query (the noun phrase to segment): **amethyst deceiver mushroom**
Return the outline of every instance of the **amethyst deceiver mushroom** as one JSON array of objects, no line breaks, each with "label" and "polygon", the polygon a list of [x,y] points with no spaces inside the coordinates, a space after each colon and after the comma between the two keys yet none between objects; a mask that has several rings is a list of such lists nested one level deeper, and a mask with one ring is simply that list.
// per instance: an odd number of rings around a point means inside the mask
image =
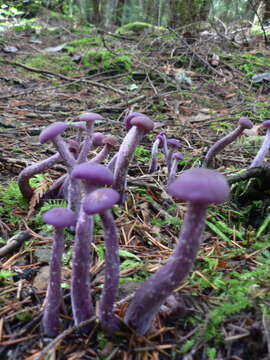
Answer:
[{"label": "amethyst deceiver mushroom", "polygon": [[266,156],[269,150],[270,146],[270,120],[265,120],[262,125],[266,130],[266,134],[263,141],[262,145],[257,154],[253,160],[249,168],[261,166],[263,163],[264,159]]},{"label": "amethyst deceiver mushroom", "polygon": [[103,118],[102,116],[96,113],[90,112],[89,113],[85,113],[79,116],[78,120],[81,122],[85,122],[86,128],[86,137],[79,154],[78,156],[77,163],[83,163],[87,160],[87,156],[90,150],[91,150],[92,142],[92,131],[94,122],[98,120],[102,120]]},{"label": "amethyst deceiver mushroom", "polygon": [[172,162],[172,156],[176,149],[178,149],[181,145],[180,141],[174,138],[171,138],[167,139],[167,144],[168,150],[166,158],[166,162],[168,170],[168,174],[170,173]]},{"label": "amethyst deceiver mushroom", "polygon": [[39,136],[40,143],[43,144],[49,141],[52,141],[57,150],[60,154],[62,158],[65,162],[68,167],[71,168],[75,163],[75,159],[74,159],[61,135],[65,130],[68,126],[66,123],[62,122],[55,122],[43,130]]},{"label": "amethyst deceiver mushroom", "polygon": [[85,199],[83,205],[84,212],[90,215],[100,214],[104,230],[104,241],[106,245],[105,255],[105,277],[104,286],[102,290],[100,309],[100,319],[103,329],[109,333],[112,333],[120,329],[120,325],[118,320],[113,313],[113,308],[118,292],[119,272],[119,268],[118,239],[116,227],[113,217],[109,210],[119,201],[119,194],[115,190],[108,188],[100,188],[90,193]]},{"label": "amethyst deceiver mushroom", "polygon": [[[91,318],[95,314],[90,292],[90,278],[91,254],[91,245],[93,237],[93,217],[86,214],[81,203],[76,228],[75,242],[72,261],[72,276],[71,295],[72,309],[75,325],[79,324],[83,321]],[[82,180],[84,184],[84,188],[83,190],[86,194],[97,189],[99,187],[110,186],[113,182],[113,173],[102,164],[86,162],[75,166],[72,171],[71,178],[77,181]],[[90,325],[86,330],[87,330],[92,327]]]},{"label": "amethyst deceiver mushroom", "polygon": [[50,267],[48,285],[46,298],[42,321],[43,328],[46,335],[52,337],[56,336],[58,334],[60,327],[59,314],[61,302],[61,260],[64,248],[64,228],[74,225],[75,221],[75,214],[70,210],[66,208],[56,208],[46,212],[43,216],[43,221],[48,224],[54,226],[55,232],[52,254],[50,262]]},{"label": "amethyst deceiver mushroom", "polygon": [[125,322],[133,328],[139,335],[144,335],[150,328],[154,317],[166,299],[179,285],[191,270],[199,248],[204,225],[207,207],[212,203],[217,204],[228,200],[229,196],[229,187],[225,177],[220,173],[204,168],[193,168],[183,172],[168,188],[168,193],[177,199],[181,199],[188,202],[188,207],[179,237],[179,240],[173,253],[166,264],[160,268],[155,275],[144,283],[137,291],[132,301],[127,310],[125,317]]},{"label": "amethyst deceiver mushroom", "polygon": [[229,144],[242,134],[245,129],[250,129],[253,127],[253,123],[246,117],[241,117],[238,122],[238,127],[230,133],[216,142],[208,151],[203,162],[203,167],[207,167],[211,166],[214,157]]},{"label": "amethyst deceiver mushroom", "polygon": [[117,139],[115,137],[111,136],[105,136],[105,137],[102,141],[103,148],[95,157],[91,159],[91,162],[99,162],[97,163],[103,162],[112,150],[119,145],[119,143]]},{"label": "amethyst deceiver mushroom", "polygon": [[29,182],[29,181],[33,176],[37,174],[42,173],[58,162],[61,161],[61,154],[57,153],[40,162],[34,164],[27,167],[21,171],[18,177],[18,185],[23,196],[24,197],[28,200],[30,200],[34,193],[34,191],[31,186]]},{"label": "amethyst deceiver mushroom", "polygon": [[149,167],[149,172],[152,173],[156,171],[157,169],[158,160],[157,158],[158,152],[158,148],[163,145],[163,136],[164,132],[160,132],[162,133],[158,134],[154,142],[153,143],[151,150],[151,155]]},{"label": "amethyst deceiver mushroom", "polygon": [[168,184],[170,184],[175,180],[176,176],[177,169],[178,163],[184,159],[184,158],[183,154],[179,152],[176,152],[172,154],[172,160],[169,174],[168,175]]},{"label": "amethyst deceiver mushroom", "polygon": [[124,203],[126,179],[129,165],[133,157],[136,148],[143,136],[151,131],[154,127],[154,123],[149,117],[140,115],[132,117],[129,121],[125,121],[126,125],[129,130],[122,143],[117,154],[117,156],[114,168],[114,188],[119,192],[120,196],[120,203]]}]

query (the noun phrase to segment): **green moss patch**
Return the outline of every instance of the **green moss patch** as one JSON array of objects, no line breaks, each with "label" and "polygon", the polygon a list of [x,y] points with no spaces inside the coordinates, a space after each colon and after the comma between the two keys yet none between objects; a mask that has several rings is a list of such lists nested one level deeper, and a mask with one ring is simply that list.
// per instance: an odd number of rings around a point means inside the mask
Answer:
[{"label": "green moss patch", "polygon": [[73,54],[80,50],[85,50],[89,49],[93,47],[101,46],[102,45],[102,41],[101,37],[95,37],[91,38],[87,37],[81,39],[72,41],[67,43],[67,46],[64,48],[71,54]]},{"label": "green moss patch", "polygon": [[101,71],[99,70],[106,71],[127,72],[131,72],[133,67],[133,63],[130,56],[126,55],[116,55],[108,51],[103,51],[89,50],[83,57],[82,61],[84,66],[88,67],[91,71]]},{"label": "green moss patch", "polygon": [[139,34],[147,30],[152,30],[150,31],[159,30],[166,30],[162,27],[158,27],[148,23],[140,22],[133,22],[124,25],[117,29],[116,32],[118,34],[127,34],[132,33]]}]

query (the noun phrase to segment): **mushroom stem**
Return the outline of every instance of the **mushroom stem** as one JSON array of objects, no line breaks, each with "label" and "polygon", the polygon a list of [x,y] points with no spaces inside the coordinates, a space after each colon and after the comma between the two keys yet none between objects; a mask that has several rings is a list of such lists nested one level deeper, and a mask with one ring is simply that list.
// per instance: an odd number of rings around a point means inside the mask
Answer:
[{"label": "mushroom stem", "polygon": [[266,134],[264,138],[263,143],[260,148],[259,151],[253,160],[249,168],[261,166],[269,150],[270,146],[270,129],[267,129]]},{"label": "mushroom stem", "polygon": [[86,125],[86,138],[83,144],[77,159],[77,163],[79,164],[84,162],[87,160],[87,156],[92,146],[92,136],[93,122],[87,122]]},{"label": "mushroom stem", "polygon": [[61,260],[64,249],[64,228],[55,228],[55,236],[53,246],[51,259],[50,264],[50,272],[47,291],[46,300],[43,316],[42,322],[44,331],[46,335],[52,337],[56,336],[59,332],[60,327],[59,314],[61,303]]},{"label": "mushroom stem", "polygon": [[160,136],[162,135],[159,135],[155,140],[152,146],[151,152],[151,156],[149,168],[149,173],[152,173],[156,171],[157,169],[157,163],[158,163],[157,159],[158,149],[160,145],[161,141]]},{"label": "mushroom stem", "polygon": [[119,264],[120,262],[118,250],[118,238],[113,216],[109,211],[105,211],[100,214],[104,229],[104,240],[106,245],[105,256],[106,254],[105,277],[105,281],[102,293],[100,309],[100,317],[102,326],[108,333],[112,333],[120,329],[120,325],[118,319],[114,316],[113,311],[113,306],[117,296],[118,291],[119,273]]},{"label": "mushroom stem", "polygon": [[93,236],[92,234],[93,230],[93,217],[86,215],[81,206],[76,226],[76,232],[74,250],[72,264],[72,278],[71,295],[72,309],[75,325],[79,325],[83,321],[91,318],[95,314],[90,292],[90,274],[89,274],[91,262],[91,244]]},{"label": "mushroom stem", "polygon": [[125,322],[129,325],[133,327],[138,334],[143,335],[148,331],[151,326],[153,318],[159,310],[161,305],[174,289],[178,287],[181,282],[190,272],[200,245],[200,240],[204,227],[204,223],[207,206],[198,204],[190,203],[185,217],[184,222],[175,251],[166,264],[151,278],[142,285],[137,291],[129,307],[125,316]]},{"label": "mushroom stem", "polygon": [[75,160],[73,156],[69,150],[66,143],[65,142],[61,136],[60,134],[53,139],[52,140],[53,143],[56,148],[60,154],[63,160],[69,168],[72,168],[75,164]]},{"label": "mushroom stem", "polygon": [[58,162],[61,161],[61,154],[57,153],[38,163],[29,166],[22,170],[18,178],[18,185],[22,194],[25,198],[30,200],[33,195],[34,192],[32,188],[29,183],[30,178],[37,174],[41,173],[49,168]]}]

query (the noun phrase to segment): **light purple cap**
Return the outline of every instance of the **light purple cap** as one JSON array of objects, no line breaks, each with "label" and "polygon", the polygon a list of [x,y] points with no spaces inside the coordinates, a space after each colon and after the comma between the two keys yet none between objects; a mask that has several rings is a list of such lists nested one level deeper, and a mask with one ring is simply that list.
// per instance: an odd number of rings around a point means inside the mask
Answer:
[{"label": "light purple cap", "polygon": [[269,129],[270,127],[270,120],[267,120],[263,122],[263,127],[267,129]]},{"label": "light purple cap", "polygon": [[104,133],[99,132],[96,132],[92,133],[92,142],[94,147],[102,146],[103,145],[102,141],[106,138],[106,135],[102,134]]},{"label": "light purple cap", "polygon": [[43,216],[43,221],[48,224],[58,228],[68,227],[74,225],[76,221],[76,217],[73,211],[69,209],[65,208],[55,208],[46,212]]},{"label": "light purple cap", "polygon": [[85,163],[79,164],[74,167],[71,173],[71,177],[73,178],[85,180],[92,184],[93,185],[103,186],[108,185],[108,186],[112,185],[114,181],[114,177],[112,172],[105,166],[101,164],[93,162],[87,162]]},{"label": "light purple cap", "polygon": [[43,130],[39,136],[39,140],[41,144],[46,143],[46,142],[51,140],[65,131],[65,130],[68,126],[66,123],[62,122],[55,122]]},{"label": "light purple cap", "polygon": [[184,159],[184,157],[182,153],[178,152],[174,152],[172,156],[172,158],[177,160],[180,161]]},{"label": "light purple cap", "polygon": [[131,127],[130,122],[134,117],[141,116],[145,116],[145,115],[139,112],[131,112],[125,117],[124,122],[125,125],[127,130],[129,130]]},{"label": "light purple cap", "polygon": [[142,130],[143,130],[144,134],[146,134],[150,132],[154,127],[154,123],[149,117],[145,116],[135,116],[137,117],[133,117],[130,121],[130,125],[132,126],[136,126]]},{"label": "light purple cap", "polygon": [[89,122],[93,122],[97,120],[102,120],[103,118],[102,116],[96,113],[90,112],[86,113],[85,113],[79,116],[78,120],[81,121]]},{"label": "light purple cap", "polygon": [[171,138],[167,140],[167,143],[169,146],[177,148],[181,146],[181,145],[180,141],[174,138]]},{"label": "light purple cap", "polygon": [[174,181],[169,185],[168,189],[168,193],[172,196],[179,200],[183,200],[204,205],[212,203],[221,203],[229,199],[230,192],[228,183],[224,175],[215,171],[204,168],[192,168],[185,171]]},{"label": "light purple cap", "polygon": [[113,189],[109,188],[102,188],[95,190],[88,195],[88,197],[87,195],[83,204],[83,208],[86,214],[91,215],[92,215],[104,212],[104,211],[108,210],[119,201],[120,196],[118,192]]},{"label": "light purple cap", "polygon": [[238,122],[240,126],[241,126],[245,129],[251,129],[253,126],[252,120],[251,122],[248,118],[249,117],[241,117]]}]

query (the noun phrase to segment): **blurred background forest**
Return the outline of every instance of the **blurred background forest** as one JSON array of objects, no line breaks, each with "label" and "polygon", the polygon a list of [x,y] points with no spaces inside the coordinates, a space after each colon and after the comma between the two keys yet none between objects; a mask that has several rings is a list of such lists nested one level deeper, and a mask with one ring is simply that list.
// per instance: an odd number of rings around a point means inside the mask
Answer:
[{"label": "blurred background forest", "polygon": [[41,8],[45,8],[59,12],[69,17],[80,19],[82,21],[91,23],[96,26],[105,27],[121,26],[130,22],[138,21],[150,23],[157,26],[169,26],[175,29],[199,21],[214,21],[217,19],[225,23],[248,21],[252,24],[257,21],[264,23],[270,19],[270,0],[168,0],[66,0],[24,0],[16,1],[0,1],[1,10],[0,13],[0,21],[6,20],[7,16],[14,17],[24,17],[29,18],[37,16]]}]

